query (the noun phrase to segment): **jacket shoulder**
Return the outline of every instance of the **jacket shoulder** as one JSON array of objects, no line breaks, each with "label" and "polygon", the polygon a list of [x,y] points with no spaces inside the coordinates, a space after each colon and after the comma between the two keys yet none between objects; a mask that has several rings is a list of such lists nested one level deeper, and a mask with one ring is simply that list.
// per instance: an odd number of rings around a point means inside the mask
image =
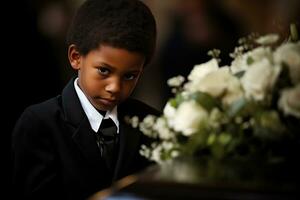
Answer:
[{"label": "jacket shoulder", "polygon": [[128,99],[120,105],[120,111],[122,115],[135,116],[137,116],[143,118],[147,115],[154,115],[158,116],[162,114],[161,111],[160,111],[149,105],[139,100],[132,98],[130,98]]},{"label": "jacket shoulder", "polygon": [[61,105],[60,107],[61,97],[59,96],[57,96],[43,102],[31,105],[24,109],[24,110],[17,121],[16,124],[17,125],[21,123],[29,122],[30,124],[35,123],[36,120],[41,121],[47,122],[51,121],[54,116],[57,116],[58,113],[61,113]]},{"label": "jacket shoulder", "polygon": [[58,101],[58,97],[55,97],[44,102],[32,105],[27,107],[20,116],[16,122],[13,129],[12,134],[12,143],[14,147],[17,143],[21,145],[26,141],[31,143],[38,138],[38,143],[44,138],[48,137],[46,133],[51,129],[49,129],[56,120],[55,119],[59,111]]},{"label": "jacket shoulder", "polygon": [[54,97],[52,98],[40,103],[34,104],[28,107],[24,110],[24,113],[29,112],[30,112],[36,115],[41,116],[50,116],[52,115],[61,109],[61,97],[60,95],[56,97]]}]

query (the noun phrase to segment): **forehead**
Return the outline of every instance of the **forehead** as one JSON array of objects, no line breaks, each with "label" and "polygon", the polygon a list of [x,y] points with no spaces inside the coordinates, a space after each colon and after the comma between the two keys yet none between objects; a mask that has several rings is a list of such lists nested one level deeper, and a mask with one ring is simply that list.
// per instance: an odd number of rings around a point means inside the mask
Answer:
[{"label": "forehead", "polygon": [[88,53],[86,57],[91,63],[96,65],[105,64],[116,68],[133,69],[138,69],[143,68],[143,67],[145,60],[145,56],[141,54],[136,52],[132,52],[125,49],[113,47],[108,45],[102,45],[98,48],[93,50]]}]

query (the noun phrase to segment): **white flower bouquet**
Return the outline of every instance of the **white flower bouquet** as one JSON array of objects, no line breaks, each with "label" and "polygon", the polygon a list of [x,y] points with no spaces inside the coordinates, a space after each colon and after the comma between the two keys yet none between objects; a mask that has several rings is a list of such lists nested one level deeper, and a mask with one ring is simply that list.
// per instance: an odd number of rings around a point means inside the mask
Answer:
[{"label": "white flower bouquet", "polygon": [[285,159],[297,151],[299,143],[300,133],[298,129],[300,122],[300,43],[297,39],[297,33],[292,25],[293,33],[289,39],[279,42],[280,38],[275,34],[260,36],[252,35],[239,41],[240,44],[231,55],[233,59],[230,66],[219,66],[219,61],[217,55],[221,52],[214,50],[208,53],[214,57],[205,63],[194,66],[186,80],[180,75],[168,80],[168,85],[172,87],[174,95],[166,104],[162,115],[158,117],[149,115],[141,121],[136,117],[127,119],[134,127],[138,128],[146,135],[153,138],[153,143],[148,146],[142,145],[140,153],[144,156],[159,163],[181,156],[190,156],[205,157],[219,160],[231,158],[240,159],[262,159],[268,161],[277,161]]}]

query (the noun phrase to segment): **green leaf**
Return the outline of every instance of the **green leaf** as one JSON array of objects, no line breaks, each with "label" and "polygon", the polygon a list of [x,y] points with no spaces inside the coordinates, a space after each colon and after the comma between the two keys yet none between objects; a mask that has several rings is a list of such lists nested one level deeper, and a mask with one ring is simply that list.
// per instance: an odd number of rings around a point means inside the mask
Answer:
[{"label": "green leaf", "polygon": [[219,105],[216,99],[209,95],[209,94],[201,92],[196,92],[191,95],[190,94],[190,98],[196,101],[197,102],[208,111],[210,111],[214,108],[219,106]]},{"label": "green leaf", "polygon": [[178,106],[179,105],[180,105],[184,100],[183,96],[181,94],[177,94],[175,98]]},{"label": "green leaf", "polygon": [[219,142],[223,145],[226,145],[232,140],[232,136],[230,134],[226,133],[221,133],[218,138]]},{"label": "green leaf", "polygon": [[247,59],[247,64],[250,65],[254,63],[254,59],[253,58],[249,56]]},{"label": "green leaf", "polygon": [[245,98],[241,98],[237,100],[231,104],[227,111],[227,113],[229,117],[233,117],[235,116],[246,106],[247,102]]},{"label": "green leaf", "polygon": [[276,111],[264,111],[263,113],[262,111],[259,115],[255,116],[256,123],[254,135],[255,135],[260,138],[267,139],[277,139],[281,137],[285,132],[285,128],[282,123],[278,114]]},{"label": "green leaf", "polygon": [[193,154],[199,150],[204,148],[207,147],[208,143],[207,145],[208,138],[212,133],[208,130],[206,126],[200,126],[197,133],[194,134],[187,138],[186,142],[184,144],[184,151],[189,154]]},{"label": "green leaf", "polygon": [[175,98],[173,98],[169,100],[170,105],[175,108],[179,107],[178,106],[177,102]]},{"label": "green leaf", "polygon": [[238,78],[244,77],[243,76],[245,73],[244,69],[243,71],[238,72],[233,75]]},{"label": "green leaf", "polygon": [[175,97],[170,99],[169,102],[172,107],[177,108],[184,100],[184,99],[181,94],[177,94]]},{"label": "green leaf", "polygon": [[215,133],[211,133],[211,135],[210,133],[207,139],[207,145],[209,146],[213,144],[213,142],[214,144],[217,138],[217,135]]}]

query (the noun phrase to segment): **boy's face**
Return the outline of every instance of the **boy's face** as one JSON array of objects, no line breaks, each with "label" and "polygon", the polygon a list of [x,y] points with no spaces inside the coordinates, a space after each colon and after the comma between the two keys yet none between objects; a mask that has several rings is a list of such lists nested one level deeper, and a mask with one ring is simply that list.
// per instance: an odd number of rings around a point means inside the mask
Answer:
[{"label": "boy's face", "polygon": [[71,64],[74,69],[78,70],[78,75],[79,79],[78,82],[79,86],[85,94],[94,107],[102,111],[110,110],[123,101],[132,93],[142,72],[145,59],[143,55],[107,45],[101,45],[98,49],[90,51],[86,56],[80,55],[75,46],[72,44],[69,48],[69,59]]}]

